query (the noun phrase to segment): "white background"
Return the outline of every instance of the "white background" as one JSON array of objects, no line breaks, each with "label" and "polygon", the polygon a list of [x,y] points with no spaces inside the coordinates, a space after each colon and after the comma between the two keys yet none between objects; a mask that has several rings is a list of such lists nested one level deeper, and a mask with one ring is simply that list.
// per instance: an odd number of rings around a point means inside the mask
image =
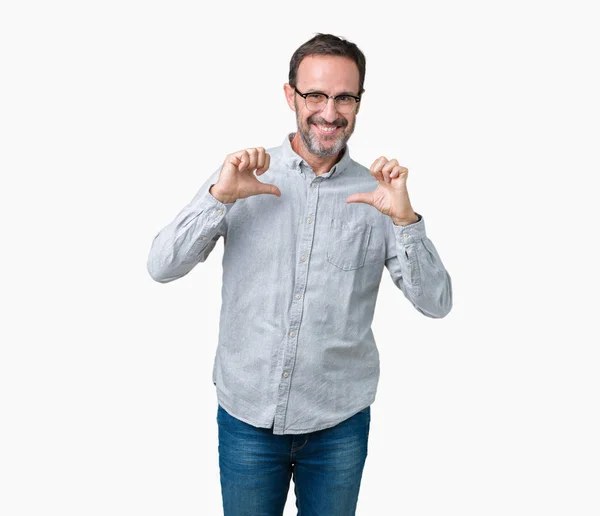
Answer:
[{"label": "white background", "polygon": [[[466,2],[323,2],[251,3],[106,1],[4,2],[0,10],[0,105],[2,310],[0,372],[0,513],[4,516],[222,515],[217,453],[216,398],[210,375],[217,341],[223,240],[206,262],[180,280],[164,285],[152,281],[145,268],[152,237],[178,213],[229,152],[252,146],[276,147],[296,125],[282,93],[292,52],[317,32],[329,32],[355,41],[367,56],[366,92],[350,147],[352,158],[368,166],[379,156],[395,157],[410,170],[409,192],[453,280],[455,308],[444,320],[428,319],[414,310],[384,271],[373,327],[380,352],[382,370],[357,514],[417,516],[600,515],[599,381],[597,207],[599,132],[598,29],[589,2]],[[295,514],[292,486],[284,515]]]}]

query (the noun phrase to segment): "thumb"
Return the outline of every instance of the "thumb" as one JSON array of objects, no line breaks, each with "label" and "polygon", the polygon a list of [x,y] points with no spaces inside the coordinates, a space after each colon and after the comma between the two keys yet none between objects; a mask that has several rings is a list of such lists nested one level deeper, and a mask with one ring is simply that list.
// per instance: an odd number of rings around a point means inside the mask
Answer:
[{"label": "thumb", "polygon": [[261,183],[261,185],[259,189],[258,189],[260,194],[272,194],[277,196],[280,197],[281,195],[279,188],[272,184]]},{"label": "thumb", "polygon": [[346,199],[346,203],[360,202],[368,204],[373,205],[373,195],[370,191],[365,193],[356,193],[352,194]]}]

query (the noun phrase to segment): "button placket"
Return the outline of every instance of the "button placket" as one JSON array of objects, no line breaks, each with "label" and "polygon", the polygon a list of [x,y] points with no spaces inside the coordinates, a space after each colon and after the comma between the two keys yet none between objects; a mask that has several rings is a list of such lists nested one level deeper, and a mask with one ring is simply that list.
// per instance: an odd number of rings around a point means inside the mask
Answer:
[{"label": "button placket", "polygon": [[290,392],[291,384],[289,380],[293,374],[303,310],[303,300],[307,282],[310,259],[314,237],[315,226],[314,219],[317,211],[318,197],[320,179],[314,179],[307,191],[307,200],[305,213],[309,214],[306,219],[306,223],[300,225],[299,244],[299,257],[296,268],[294,294],[290,311],[290,321],[283,351],[283,358],[281,362],[281,379],[277,393],[277,402],[274,420],[274,428],[279,432],[283,432],[285,427],[285,418]]}]

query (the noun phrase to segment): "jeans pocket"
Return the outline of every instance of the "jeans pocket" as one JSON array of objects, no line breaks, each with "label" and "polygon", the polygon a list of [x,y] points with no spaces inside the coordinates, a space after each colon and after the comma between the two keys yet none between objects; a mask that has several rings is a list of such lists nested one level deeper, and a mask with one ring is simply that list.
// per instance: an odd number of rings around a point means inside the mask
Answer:
[{"label": "jeans pocket", "polygon": [[348,222],[336,218],[332,218],[330,223],[326,254],[328,262],[343,270],[352,270],[360,268],[364,265],[371,232],[371,225],[367,223]]}]

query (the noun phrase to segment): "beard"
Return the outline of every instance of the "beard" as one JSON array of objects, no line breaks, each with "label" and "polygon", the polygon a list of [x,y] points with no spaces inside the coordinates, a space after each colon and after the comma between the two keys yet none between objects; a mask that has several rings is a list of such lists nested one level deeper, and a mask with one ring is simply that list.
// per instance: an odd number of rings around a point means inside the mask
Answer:
[{"label": "beard", "polygon": [[[339,118],[332,122],[328,122],[316,114],[309,116],[304,122],[300,119],[298,107],[296,102],[296,115],[298,131],[306,148],[310,153],[322,158],[333,156],[338,154],[345,146],[353,132],[356,118],[354,118],[350,124],[346,118]],[[312,128],[315,123],[320,125],[341,127],[342,129],[338,134],[329,136],[316,133]]]}]

